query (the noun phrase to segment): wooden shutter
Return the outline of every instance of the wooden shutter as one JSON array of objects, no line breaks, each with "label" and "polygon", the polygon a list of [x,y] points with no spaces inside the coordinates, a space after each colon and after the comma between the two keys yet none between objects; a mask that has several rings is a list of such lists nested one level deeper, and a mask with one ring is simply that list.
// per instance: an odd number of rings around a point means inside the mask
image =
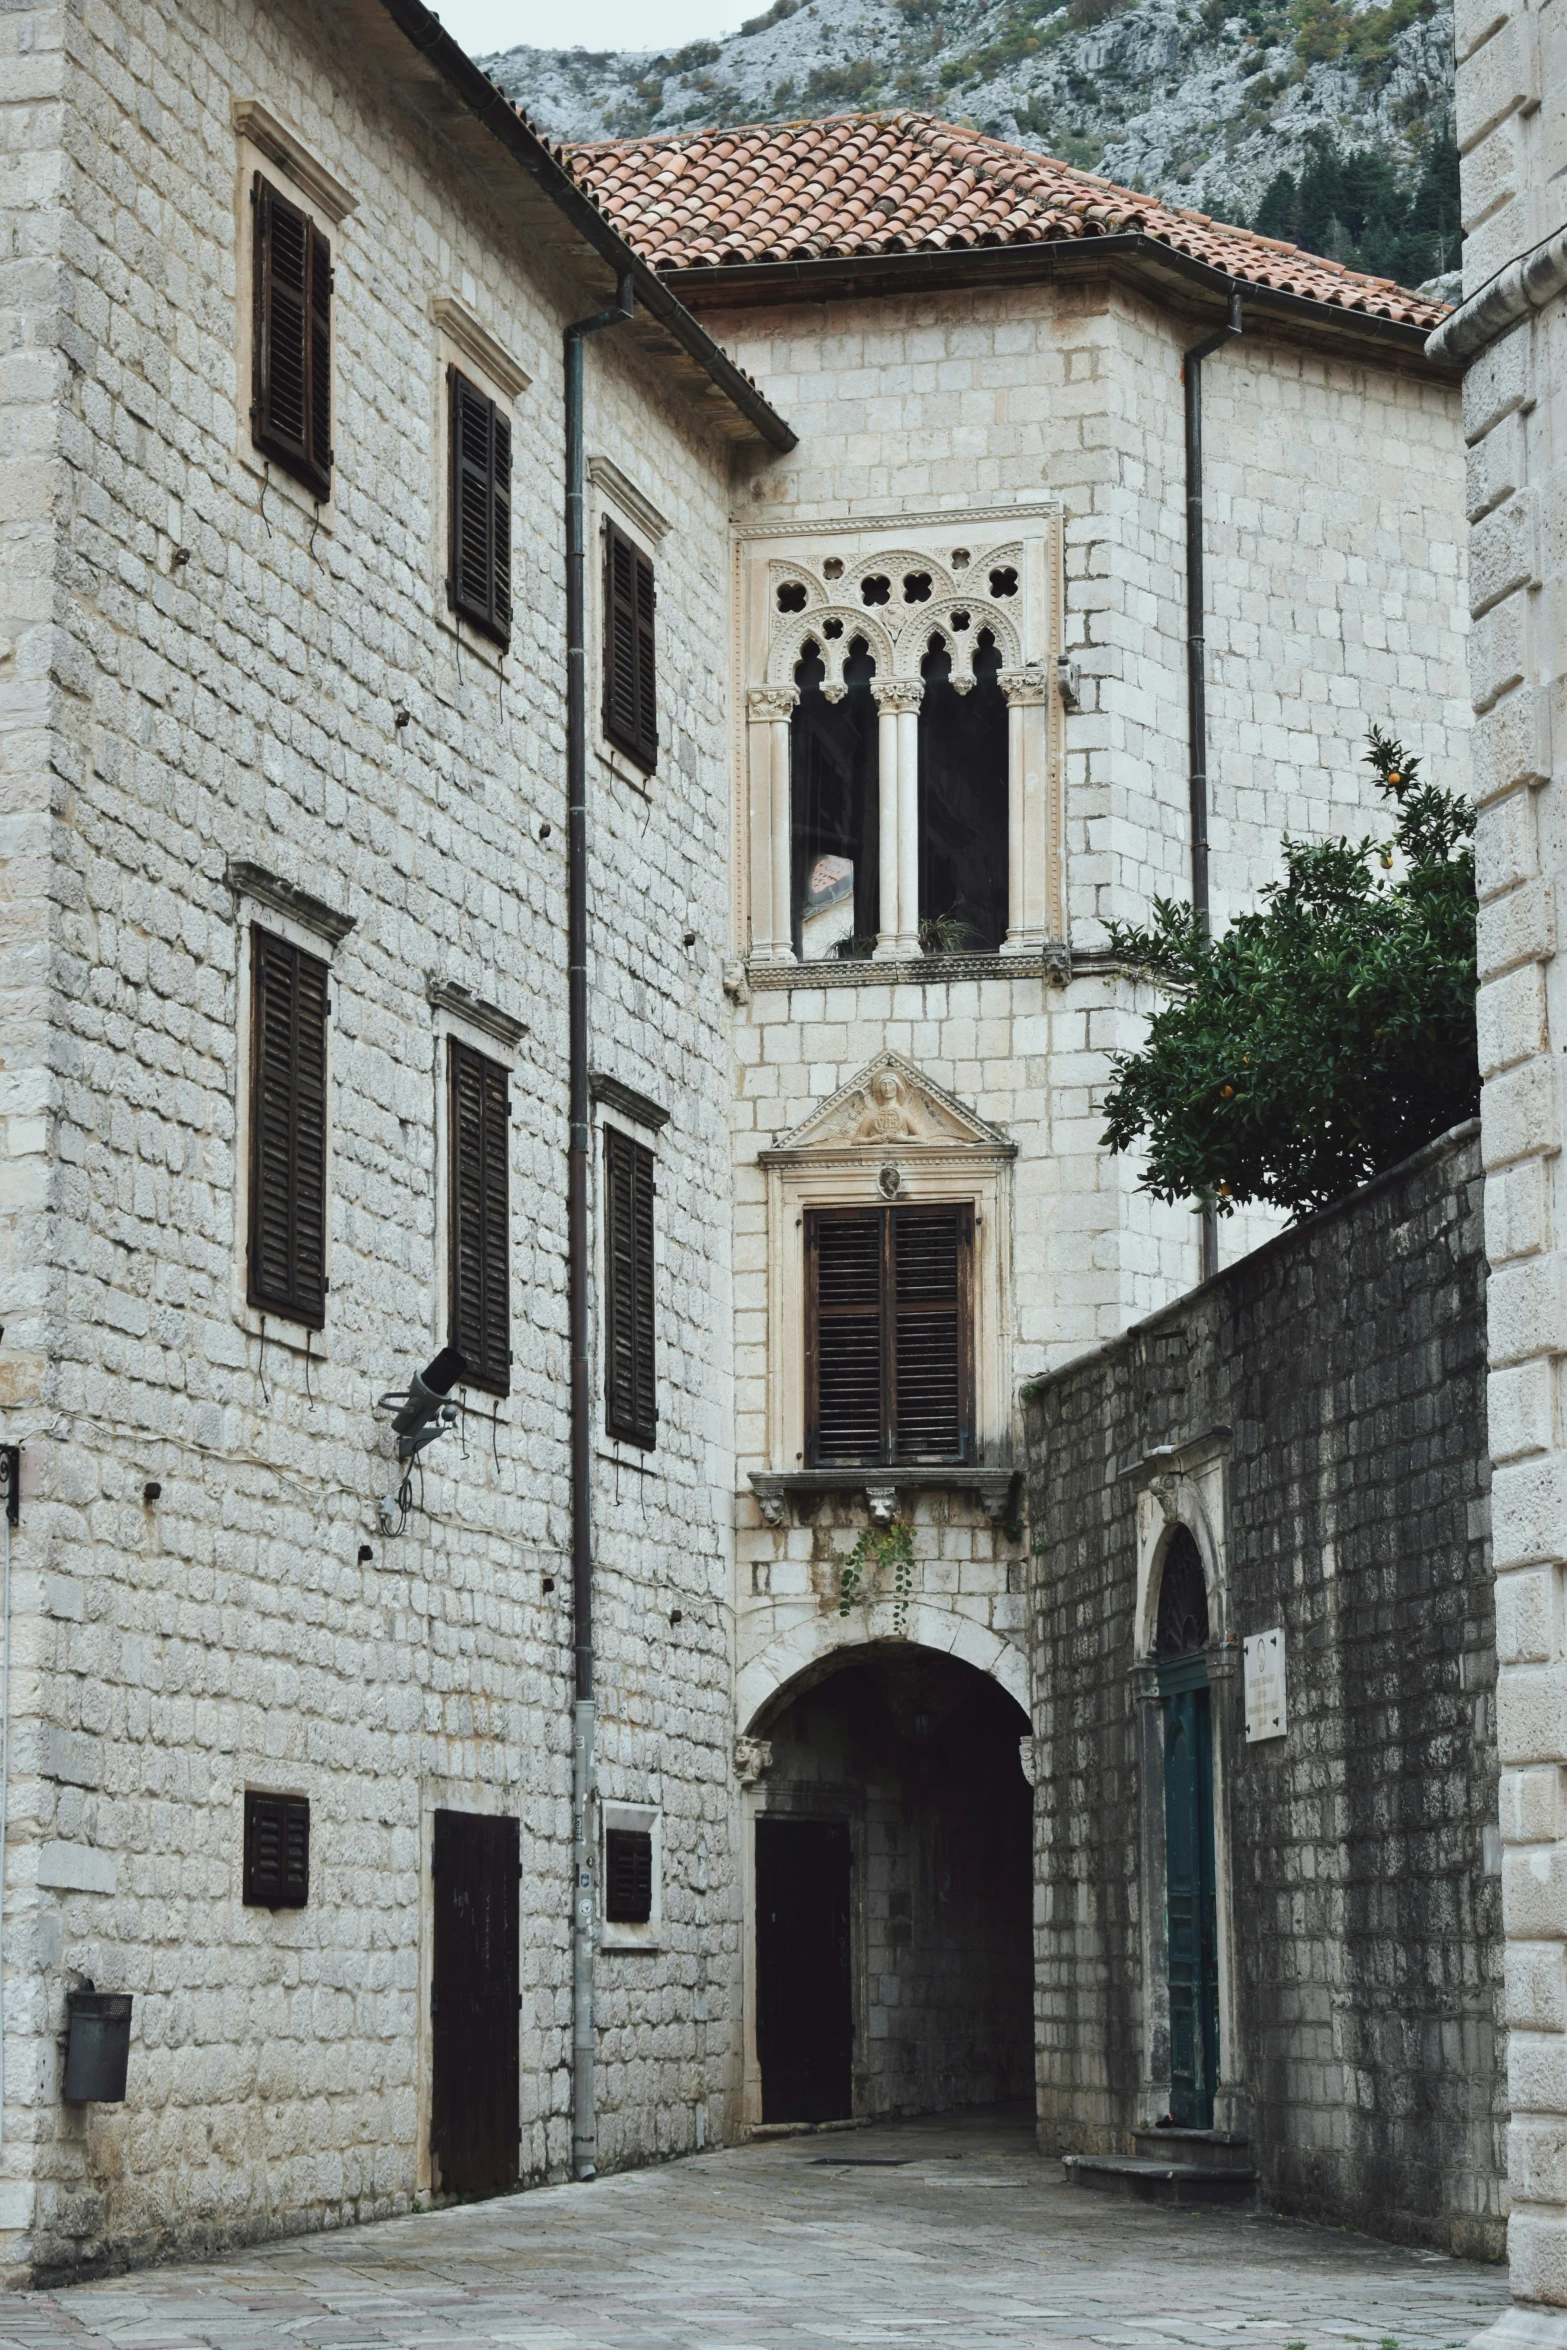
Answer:
[{"label": "wooden shutter", "polygon": [[465,1360],[464,1379],[496,1395],[510,1392],[509,1095],[507,1070],[455,1038],[448,1041],[449,1342]]},{"label": "wooden shutter", "polygon": [[616,1129],[605,1129],[605,1305],[606,1425],[610,1434],[647,1448],[655,1445],[657,1428],[653,1242],[654,1160],[650,1151]]},{"label": "wooden shutter", "polygon": [[809,1211],[805,1223],[807,1294],[807,1458],[810,1465],[877,1463],[886,1460],[886,1387],[883,1309],[884,1210]]},{"label": "wooden shutter", "polygon": [[891,1413],[894,1461],[963,1461],[970,1454],[970,1312],[972,1209],[966,1204],[894,1208],[888,1211],[893,1332]]},{"label": "wooden shutter", "polygon": [[805,1221],[806,1323],[806,1461],[810,1466],[966,1461],[972,1455],[972,1207],[966,1202],[938,1206],[808,1212]]},{"label": "wooden shutter", "polygon": [[325,963],[256,925],[252,932],[252,972],[248,1272],[247,1296],[254,1306],[315,1329],[323,1326],[325,1298],[328,972]]},{"label": "wooden shutter", "polygon": [[307,213],[280,194],[258,172],[251,191],[254,211],[252,435],[255,445],[320,498],[330,495],[332,462],[331,413],[332,274],[329,244]]},{"label": "wooden shutter", "polygon": [[309,1800],[247,1791],[245,1797],[242,1899],[245,1905],[273,1908],[306,1906],[309,1892]]},{"label": "wooden shutter", "polygon": [[652,1838],[649,1830],[607,1829],[605,1840],[605,1919],[611,1923],[647,1923],[652,1917]]},{"label": "wooden shutter", "polygon": [[650,774],[656,766],[658,745],[654,617],[656,600],[653,563],[616,525],[606,520],[604,611],[604,727],[607,737]]},{"label": "wooden shutter", "polygon": [[511,426],[499,406],[453,367],[448,369],[451,464],[450,500],[451,526],[449,595],[454,608],[475,627],[504,647],[509,643],[511,619]]}]

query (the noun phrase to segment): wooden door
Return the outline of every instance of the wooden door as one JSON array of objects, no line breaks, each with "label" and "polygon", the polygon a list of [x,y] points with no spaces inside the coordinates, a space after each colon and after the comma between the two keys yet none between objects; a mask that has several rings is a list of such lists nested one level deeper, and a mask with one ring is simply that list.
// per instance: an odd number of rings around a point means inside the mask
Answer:
[{"label": "wooden door", "polygon": [[1179,2126],[1211,2129],[1219,2053],[1217,1949],[1210,1691],[1205,1685],[1175,1689],[1165,1696],[1166,1883],[1171,2061],[1171,2113]]},{"label": "wooden door", "polygon": [[517,2182],[519,2125],[519,1834],[516,1820],[439,1810],[434,1814],[432,2028],[432,2183],[437,2193],[481,2196],[501,2192]]},{"label": "wooden door", "polygon": [[757,2026],[764,2123],[845,2119],[851,2113],[852,2011],[850,1956],[850,1849],[847,1823],[763,1818],[756,1823]]}]

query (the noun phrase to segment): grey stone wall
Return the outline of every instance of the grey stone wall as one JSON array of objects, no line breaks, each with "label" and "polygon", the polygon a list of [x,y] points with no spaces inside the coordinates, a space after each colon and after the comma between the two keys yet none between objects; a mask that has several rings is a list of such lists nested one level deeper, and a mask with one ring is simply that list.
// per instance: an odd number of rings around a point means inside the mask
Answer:
[{"label": "grey stone wall", "polygon": [[[1164,2111],[1169,2053],[1161,2022],[1162,1895],[1146,1852],[1162,1849],[1162,1804],[1136,1670],[1150,1643],[1159,1543],[1172,1516],[1194,1524],[1208,1568],[1220,1871],[1221,2035],[1219,2119],[1249,2130],[1266,2194],[1281,2206],[1472,2254],[1500,2255],[1504,2241],[1496,1735],[1484,1376],[1484,1277],[1477,1128],[1459,1129],[1338,1208],[1274,1239],[1200,1290],[1029,1392],[1030,1647],[1036,1695],[1036,1901],[1040,2137],[1047,2150],[1131,2151],[1130,2130]],[[1240,1658],[1246,1636],[1279,1626],[1286,1634],[1288,1735],[1247,1745]]]}]

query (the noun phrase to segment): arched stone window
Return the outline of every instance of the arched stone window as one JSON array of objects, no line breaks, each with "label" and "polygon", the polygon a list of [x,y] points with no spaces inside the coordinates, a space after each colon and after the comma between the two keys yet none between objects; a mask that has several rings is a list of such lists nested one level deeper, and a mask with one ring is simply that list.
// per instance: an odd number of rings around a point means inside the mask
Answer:
[{"label": "arched stone window", "polygon": [[798,960],[869,956],[876,940],[879,917],[879,807],[878,716],[870,685],[877,666],[864,639],[854,638],[842,663],[842,686],[833,699],[822,690],[829,673],[819,645],[809,642],[794,673],[799,696],[791,721],[791,946]]},{"label": "arched stone window", "polygon": [[1161,1662],[1205,1649],[1210,1636],[1206,1583],[1201,1556],[1194,1537],[1187,1528],[1179,1525],[1174,1532],[1166,1550],[1161,1575],[1154,1653]]}]

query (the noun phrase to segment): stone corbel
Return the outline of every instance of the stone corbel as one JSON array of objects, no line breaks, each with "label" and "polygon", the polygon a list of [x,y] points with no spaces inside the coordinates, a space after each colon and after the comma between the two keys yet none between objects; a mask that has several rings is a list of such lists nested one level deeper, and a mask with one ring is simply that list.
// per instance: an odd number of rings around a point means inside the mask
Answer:
[{"label": "stone corbel", "polygon": [[891,1524],[896,1512],[899,1491],[895,1484],[882,1484],[867,1482],[864,1489],[867,1504],[872,1521],[878,1526],[885,1528]]},{"label": "stone corbel", "polygon": [[742,1788],[748,1789],[755,1786],[773,1765],[773,1750],[770,1741],[740,1735],[735,1739],[733,1753],[734,1770]]},{"label": "stone corbel", "polygon": [[1003,1468],[981,1477],[977,1490],[987,1516],[993,1525],[1000,1525],[1007,1520],[1019,1472],[1013,1468]]},{"label": "stone corbel", "polygon": [[1010,707],[1047,706],[1049,699],[1049,684],[1044,670],[1035,666],[999,672],[997,681]]},{"label": "stone corbel", "polygon": [[1042,1740],[1032,1735],[1019,1739],[1019,1760],[1024,1778],[1031,1789],[1037,1788],[1043,1771]]},{"label": "stone corbel", "polygon": [[773,1528],[782,1528],[787,1520],[787,1492],[781,1477],[754,1472],[750,1480],[764,1523]]}]

